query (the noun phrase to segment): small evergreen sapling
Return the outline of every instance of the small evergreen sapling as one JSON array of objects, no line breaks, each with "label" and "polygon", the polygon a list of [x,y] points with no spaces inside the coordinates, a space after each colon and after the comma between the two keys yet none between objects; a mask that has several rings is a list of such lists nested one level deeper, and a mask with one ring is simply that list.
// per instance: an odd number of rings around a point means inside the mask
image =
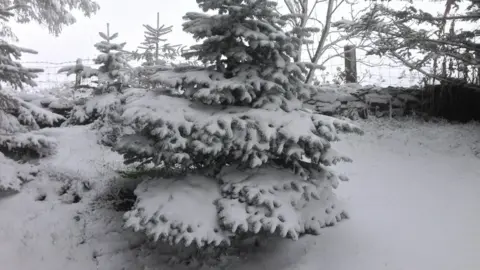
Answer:
[{"label": "small evergreen sapling", "polygon": [[81,59],[77,59],[76,64],[71,66],[67,66],[59,69],[58,73],[66,73],[67,75],[76,74],[76,85],[80,85],[81,78],[86,78],[97,77],[97,85],[96,90],[97,94],[108,92],[119,91],[128,86],[129,81],[132,73],[132,69],[128,63],[127,54],[129,53],[124,50],[125,43],[112,43],[112,40],[118,37],[118,33],[110,34],[110,28],[108,23],[107,25],[107,33],[99,32],[100,37],[104,39],[94,45],[100,53],[95,59],[93,63],[100,65],[97,69],[82,65]]},{"label": "small evergreen sapling", "polygon": [[180,54],[183,47],[179,45],[172,45],[163,37],[172,32],[172,26],[160,25],[160,14],[157,12],[157,21],[155,27],[150,25],[144,24],[144,40],[138,48],[133,54],[135,60],[142,61],[142,66],[137,68],[137,78],[142,86],[149,88],[155,87],[156,86],[149,81],[150,76],[157,71],[171,68],[170,62],[176,59]]},{"label": "small evergreen sapling", "polygon": [[100,70],[84,65],[82,59],[78,58],[80,59],[77,59],[75,65],[71,65],[63,67],[57,71],[59,72],[57,73],[64,73],[68,76],[75,74],[75,79],[74,90],[85,89],[94,89],[97,87],[93,87],[87,84],[82,84],[82,79],[88,79],[95,76],[98,76]]},{"label": "small evergreen sapling", "polygon": [[86,103],[75,107],[72,112],[71,117],[68,119],[67,124],[89,124],[100,118],[106,117],[116,109],[118,105],[118,93],[129,86],[133,75],[133,70],[128,63],[128,53],[124,49],[125,43],[114,43],[111,41],[118,37],[118,33],[110,34],[110,28],[108,23],[106,33],[100,32],[99,35],[103,40],[94,45],[101,53],[96,58],[94,63],[101,66],[97,68],[93,68],[83,65],[81,61],[77,61],[76,65],[64,67],[57,72],[62,73],[66,73],[67,75],[76,74],[77,78],[77,82],[82,78],[86,78],[97,77],[97,85],[94,89],[94,96],[86,101]]},{"label": "small evergreen sapling", "polygon": [[175,59],[179,54],[178,52],[180,45],[172,45],[165,42],[168,40],[162,37],[172,32],[172,26],[160,25],[160,15],[161,14],[157,13],[157,17],[156,28],[150,25],[144,24],[143,27],[145,28],[144,35],[144,40],[138,48],[142,51],[136,51],[138,60],[143,60],[145,61],[143,65],[148,66],[158,65],[162,65],[166,63],[164,59]]},{"label": "small evergreen sapling", "polygon": [[152,78],[158,83],[181,90],[183,97],[171,97],[156,91],[129,89],[124,92],[122,113],[123,131],[114,149],[123,154],[127,163],[160,168],[171,174],[146,177],[135,191],[137,198],[134,208],[125,214],[126,225],[169,243],[199,246],[230,244],[233,237],[245,234],[273,234],[295,239],[304,234],[318,234],[323,227],[330,226],[346,217],[346,213],[337,200],[333,191],[346,177],[338,174],[327,166],[337,162],[351,160],[332,149],[332,142],[337,141],[339,132],[362,132],[358,128],[344,121],[303,110],[302,99],[308,98],[315,88],[303,82],[307,64],[294,62],[298,39],[282,30],[284,22],[275,10],[276,2],[264,0],[196,0],[204,11],[218,11],[213,15],[198,13],[186,13],[183,29],[204,42],[193,46],[186,56],[196,58],[205,63],[206,67],[185,67],[157,72]]},{"label": "small evergreen sapling", "polygon": [[110,34],[109,24],[107,24],[107,33],[100,32],[99,35],[103,40],[94,45],[101,53],[95,60],[95,64],[100,64],[98,78],[100,87],[105,91],[120,91],[127,86],[131,76],[132,69],[128,63],[127,53],[124,49],[125,43],[112,43],[112,41],[118,37],[118,33]]}]

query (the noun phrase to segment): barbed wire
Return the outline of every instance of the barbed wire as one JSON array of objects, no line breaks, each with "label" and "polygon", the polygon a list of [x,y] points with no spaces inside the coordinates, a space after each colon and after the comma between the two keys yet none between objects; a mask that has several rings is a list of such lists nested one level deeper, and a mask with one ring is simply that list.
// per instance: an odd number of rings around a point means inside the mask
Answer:
[{"label": "barbed wire", "polygon": [[[34,64],[51,65],[59,65],[74,64],[77,62],[75,61],[55,62],[43,61],[19,61],[20,64]],[[88,62],[90,61],[92,62],[96,59],[92,59],[88,58],[86,59],[81,59],[83,63],[84,62]]]},{"label": "barbed wire", "polygon": [[[373,56],[371,59],[374,64],[367,65],[357,61],[357,75],[359,83],[370,84],[379,84],[385,86],[408,86],[417,85],[423,79],[423,75],[416,71],[411,71],[407,68],[390,62],[378,61],[383,59],[376,59]],[[45,71],[38,74],[36,82],[40,85],[45,85],[45,88],[60,85],[74,81],[74,75],[68,76],[64,73],[57,73],[61,67],[76,64],[76,60],[59,62],[49,61],[20,61],[21,65],[32,66],[43,69]],[[340,58],[335,61],[330,61],[324,65],[325,69],[316,71],[320,81],[333,82],[336,76],[345,70],[344,58]],[[83,64],[94,65],[94,58],[80,58]],[[368,57],[361,60],[367,62]]]}]

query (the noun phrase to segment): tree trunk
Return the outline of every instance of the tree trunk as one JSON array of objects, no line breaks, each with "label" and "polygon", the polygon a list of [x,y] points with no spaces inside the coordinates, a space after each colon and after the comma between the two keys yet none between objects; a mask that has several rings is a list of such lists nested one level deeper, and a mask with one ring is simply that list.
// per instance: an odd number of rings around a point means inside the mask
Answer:
[{"label": "tree trunk", "polygon": [[[317,64],[321,55],[322,55],[322,51],[326,41],[328,35],[330,31],[331,22],[332,16],[332,12],[334,4],[334,0],[329,0],[328,2],[328,6],[327,11],[326,20],[324,28],[322,30],[322,35],[313,58],[311,61],[313,64]],[[306,79],[306,83],[309,84],[312,82],[314,76],[315,70],[315,68],[311,68],[309,72]]]}]

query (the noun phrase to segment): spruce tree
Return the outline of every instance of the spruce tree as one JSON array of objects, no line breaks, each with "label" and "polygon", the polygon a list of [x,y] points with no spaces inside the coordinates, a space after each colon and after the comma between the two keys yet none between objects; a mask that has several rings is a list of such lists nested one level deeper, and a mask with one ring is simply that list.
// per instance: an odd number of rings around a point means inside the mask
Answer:
[{"label": "spruce tree", "polygon": [[166,35],[172,32],[172,26],[160,25],[160,13],[157,13],[157,17],[156,26],[145,24],[143,25],[144,29],[144,40],[134,53],[133,51],[134,59],[142,62],[140,67],[136,68],[136,79],[138,79],[138,85],[150,88],[156,87],[156,85],[150,82],[149,77],[157,71],[172,68],[172,61],[176,59],[180,54],[180,52],[183,47],[179,45],[173,45],[167,42]]},{"label": "spruce tree", "polygon": [[107,33],[100,32],[99,35],[103,40],[94,45],[100,53],[95,60],[95,64],[100,64],[98,78],[100,87],[105,91],[120,91],[127,86],[131,75],[131,68],[128,63],[126,52],[124,50],[125,42],[121,43],[111,42],[118,37],[118,33],[110,34],[110,28],[108,23],[107,25]]},{"label": "spruce tree", "polygon": [[120,91],[127,86],[131,76],[132,70],[128,63],[127,53],[124,49],[125,43],[116,43],[111,42],[118,37],[118,33],[110,34],[110,27],[107,23],[107,32],[98,32],[102,40],[93,46],[101,53],[95,58],[94,63],[101,66],[98,68],[93,68],[83,65],[81,59],[77,60],[75,65],[63,67],[57,73],[64,73],[68,76],[72,74],[76,74],[76,88],[81,87],[81,79],[97,77],[97,82],[96,91],[98,95],[105,92]]},{"label": "spruce tree", "polygon": [[[62,116],[51,112],[36,105],[16,97],[0,87],[0,152],[4,152],[5,156],[18,156],[22,149],[28,152],[37,152],[38,156],[45,152],[44,147],[48,147],[48,144],[43,136],[33,136],[29,138],[17,133],[22,133],[42,128],[58,125],[65,120]],[[35,51],[19,47],[9,43],[8,40],[13,36],[9,35],[0,35],[0,83],[5,83],[15,89],[22,89],[26,86],[36,86],[35,79],[38,72],[44,71],[36,68],[28,68],[23,66],[18,61],[24,52],[29,53],[36,53]],[[16,6],[10,6],[12,7],[0,8],[0,20],[6,22],[15,15],[14,11],[19,8]]]},{"label": "spruce tree", "polygon": [[136,51],[138,60],[144,60],[143,65],[147,66],[160,65],[165,64],[165,60],[169,60],[173,59],[178,56],[180,45],[174,45],[167,43],[167,39],[162,37],[172,32],[172,26],[160,25],[160,13],[157,13],[157,19],[156,26],[145,24],[143,25],[144,29],[144,40],[138,48],[140,51]]},{"label": "spruce tree", "polygon": [[[0,37],[0,82],[4,82],[16,89],[19,88],[24,88],[25,85],[32,86],[36,86],[34,80],[38,75],[35,73],[43,72],[43,69],[33,68],[28,68],[24,67],[17,61],[21,59],[22,53],[26,53],[37,54],[37,52],[33,50],[19,47],[9,43],[7,39],[12,37],[13,33],[9,35],[1,34]],[[16,5],[11,7],[0,8],[0,21],[7,22],[15,15],[12,11],[16,9]]]},{"label": "spruce tree", "polygon": [[94,68],[86,66],[78,59],[76,65],[68,66],[61,68],[58,72],[67,74],[67,76],[73,74],[77,75],[76,84],[77,88],[91,87],[80,84],[81,79],[96,77],[97,79],[93,94],[86,102],[75,107],[66,123],[68,125],[89,124],[99,119],[111,121],[112,114],[117,108],[119,103],[118,96],[124,89],[130,86],[134,73],[133,69],[128,62],[128,57],[130,53],[124,50],[126,43],[115,43],[112,41],[118,37],[118,33],[111,34],[109,24],[107,24],[107,33],[101,32],[99,34],[102,40],[94,45],[100,53],[95,59],[94,63],[101,66]]},{"label": "spruce tree", "polygon": [[333,225],[347,216],[333,191],[341,180],[347,180],[346,176],[337,174],[328,166],[337,162],[351,160],[333,149],[331,143],[339,139],[339,132],[362,132],[358,128],[342,120],[312,113],[302,107],[302,100],[309,97],[315,88],[304,83],[307,64],[294,62],[298,39],[283,31],[284,22],[276,11],[275,2],[266,0],[196,0],[200,7],[207,13],[186,13],[183,29],[202,42],[193,46],[185,56],[203,61],[207,67],[184,67],[158,72],[151,78],[167,87],[178,89],[182,97],[165,96],[162,91],[135,89],[127,89],[122,99],[123,132],[113,148],[123,155],[127,163],[136,164],[146,172],[142,182],[135,191],[137,198],[134,208],[125,214],[126,225],[169,243],[199,246],[229,244],[238,235],[273,234],[297,240],[302,234],[318,234],[322,228]]}]

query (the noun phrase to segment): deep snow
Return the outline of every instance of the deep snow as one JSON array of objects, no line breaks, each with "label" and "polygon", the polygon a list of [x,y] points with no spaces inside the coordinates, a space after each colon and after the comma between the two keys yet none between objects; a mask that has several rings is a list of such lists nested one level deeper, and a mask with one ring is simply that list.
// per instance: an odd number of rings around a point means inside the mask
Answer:
[{"label": "deep snow", "polygon": [[[297,241],[285,240],[271,240],[252,250],[244,249],[239,257],[226,257],[215,269],[339,270],[413,269],[430,270],[480,270],[480,136],[480,124],[457,125],[442,123],[422,123],[411,121],[379,120],[358,123],[366,132],[365,136],[343,135],[349,139],[338,143],[337,149],[350,156],[354,163],[340,164],[337,169],[347,174],[352,181],[341,184],[337,192],[345,202],[351,218],[323,232],[321,236],[306,236]],[[159,243],[149,243],[142,234],[123,229],[122,212],[110,205],[119,187],[135,185],[134,181],[122,181],[115,170],[122,167],[120,156],[97,145],[95,135],[85,127],[73,127],[41,130],[58,139],[59,153],[40,162],[41,175],[38,179],[24,185],[20,193],[0,196],[0,269],[11,270],[84,270],[88,269],[119,270],[184,269],[164,264],[171,256],[171,251]]]}]

